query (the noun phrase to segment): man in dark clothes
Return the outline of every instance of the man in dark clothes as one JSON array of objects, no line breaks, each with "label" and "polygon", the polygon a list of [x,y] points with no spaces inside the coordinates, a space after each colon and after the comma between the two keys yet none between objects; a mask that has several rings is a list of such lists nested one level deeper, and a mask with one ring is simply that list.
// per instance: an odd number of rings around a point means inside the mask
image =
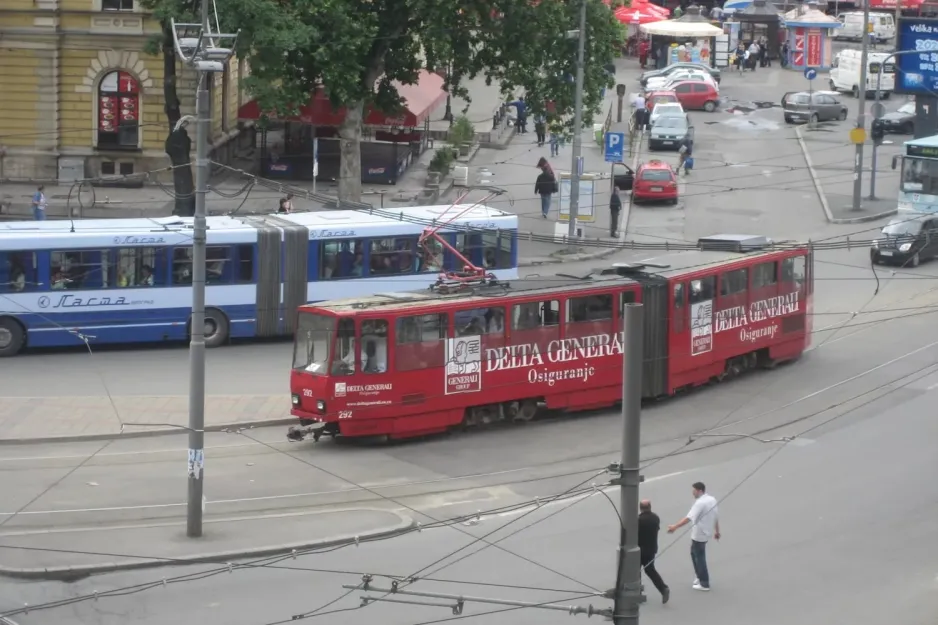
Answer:
[{"label": "man in dark clothes", "polygon": [[640,505],[638,540],[642,567],[648,577],[662,595],[662,603],[667,603],[670,595],[669,588],[655,568],[655,560],[658,550],[658,534],[660,530],[660,517],[651,511],[651,504],[649,500],[641,500]]},{"label": "man in dark clothes", "polygon": [[610,238],[618,238],[618,227],[622,203],[619,193],[618,187],[613,184],[611,197],[610,198]]}]

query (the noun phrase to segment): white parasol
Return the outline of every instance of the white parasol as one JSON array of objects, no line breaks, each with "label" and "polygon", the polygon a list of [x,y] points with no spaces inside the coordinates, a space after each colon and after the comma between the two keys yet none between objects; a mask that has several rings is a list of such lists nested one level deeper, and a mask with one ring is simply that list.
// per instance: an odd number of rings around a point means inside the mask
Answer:
[{"label": "white parasol", "polygon": [[705,22],[692,22],[676,20],[667,20],[658,22],[640,25],[641,32],[653,35],[669,36],[678,38],[683,37],[689,37],[693,38],[704,37],[712,37],[724,34],[722,29]]}]

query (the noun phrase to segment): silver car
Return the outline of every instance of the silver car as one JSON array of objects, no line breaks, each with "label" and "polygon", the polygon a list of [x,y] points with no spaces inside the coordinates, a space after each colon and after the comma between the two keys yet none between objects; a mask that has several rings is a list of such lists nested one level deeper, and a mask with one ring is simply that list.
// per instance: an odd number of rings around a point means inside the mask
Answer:
[{"label": "silver car", "polygon": [[693,138],[694,130],[686,113],[685,114],[665,115],[657,118],[651,128],[649,135],[649,150],[669,149],[678,150],[685,140]]}]

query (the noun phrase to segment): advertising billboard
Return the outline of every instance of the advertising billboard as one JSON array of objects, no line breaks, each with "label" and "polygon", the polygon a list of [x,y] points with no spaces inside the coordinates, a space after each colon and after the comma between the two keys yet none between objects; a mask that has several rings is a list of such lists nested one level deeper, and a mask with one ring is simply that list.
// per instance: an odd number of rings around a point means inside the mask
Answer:
[{"label": "advertising billboard", "polygon": [[895,56],[897,73],[894,93],[912,95],[927,95],[934,96],[938,91],[938,19],[913,17],[915,18],[900,18],[898,26],[897,52],[910,52]]}]

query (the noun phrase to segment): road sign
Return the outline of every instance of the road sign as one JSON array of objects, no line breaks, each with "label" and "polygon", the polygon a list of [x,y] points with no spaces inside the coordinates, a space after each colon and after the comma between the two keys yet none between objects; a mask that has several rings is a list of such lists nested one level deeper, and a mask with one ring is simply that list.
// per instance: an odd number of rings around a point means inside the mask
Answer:
[{"label": "road sign", "polygon": [[866,130],[860,127],[856,127],[850,130],[849,135],[850,141],[854,144],[861,144],[865,142],[866,138]]},{"label": "road sign", "polygon": [[625,138],[625,133],[613,132],[608,132],[605,134],[604,147],[605,162],[614,163],[623,162],[624,158]]},{"label": "road sign", "polygon": [[816,69],[808,67],[804,71],[804,76],[807,80],[812,81],[817,77],[817,73]]},{"label": "road sign", "polygon": [[874,102],[871,108],[871,113],[874,119],[879,119],[883,118],[886,112],[886,106],[881,102]]}]

